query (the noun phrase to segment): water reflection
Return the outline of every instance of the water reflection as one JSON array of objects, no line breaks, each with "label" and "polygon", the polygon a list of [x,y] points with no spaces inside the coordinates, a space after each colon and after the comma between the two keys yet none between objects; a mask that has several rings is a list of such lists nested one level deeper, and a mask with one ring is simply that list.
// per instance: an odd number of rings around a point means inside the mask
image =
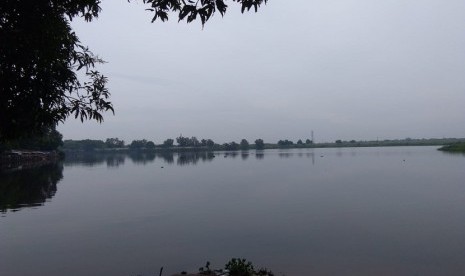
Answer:
[{"label": "water reflection", "polygon": [[173,164],[174,162],[174,154],[171,152],[160,152],[162,153],[157,153],[157,155],[158,157],[163,159],[165,163],[169,164]]},{"label": "water reflection", "polygon": [[[174,152],[162,151],[158,152],[142,151],[132,151],[134,152],[112,153],[108,152],[78,153],[67,153],[64,163],[67,166],[96,166],[106,164],[107,167],[118,167],[124,165],[127,158],[137,165],[146,165],[152,163],[158,158],[167,164],[173,164],[175,163],[180,166],[189,165],[196,165],[199,161],[204,162],[213,160],[216,157],[214,152],[197,151],[189,152]],[[238,156],[238,152],[225,152],[225,157],[234,157]]]},{"label": "water reflection", "polygon": [[121,166],[124,165],[125,161],[125,159],[124,155],[111,155],[106,157],[106,163],[108,167],[114,167],[116,168]]},{"label": "water reflection", "polygon": [[[212,160],[216,157],[234,159],[239,157],[244,161],[254,155],[257,160],[263,160],[265,156],[265,151],[261,150],[248,151],[244,150],[242,151],[223,151],[219,152],[203,151],[189,151],[181,152],[157,151],[108,152],[76,153],[67,153],[64,164],[67,166],[92,166],[105,165],[110,168],[123,166],[128,158],[133,164],[140,165],[147,165],[159,160],[167,165],[171,164],[175,164],[179,166],[192,165],[196,165],[200,162],[204,163]],[[312,152],[283,150],[277,152],[269,151],[272,155],[277,154],[278,157],[285,159],[294,157],[305,158],[311,158],[314,165],[315,161],[315,154]],[[342,156],[339,151],[336,156],[340,157]]]},{"label": "water reflection", "polygon": [[124,165],[125,161],[126,155],[125,153],[112,153],[90,152],[80,152],[78,153],[67,153],[64,162],[64,166],[74,166],[76,165],[93,167],[98,165],[105,164],[109,167],[118,167]]},{"label": "water reflection", "polygon": [[293,153],[287,152],[280,152],[279,155],[280,158],[289,158],[293,156]]},{"label": "water reflection", "polygon": [[150,152],[152,151],[147,152],[135,151],[133,152],[129,152],[128,157],[134,162],[132,163],[145,165],[151,163],[155,160],[156,156],[155,152]]},{"label": "water reflection", "polygon": [[[192,271],[199,265],[199,258],[210,259],[213,264],[222,264],[237,253],[288,276],[303,275],[465,275],[462,257],[465,246],[464,193],[465,156],[442,155],[433,148],[387,148],[285,150],[223,152],[157,152],[153,154],[104,154],[67,159],[67,165],[80,164],[73,168],[66,167],[60,185],[60,194],[53,198],[54,202],[32,212],[11,212],[23,206],[41,205],[54,195],[61,176],[61,167],[44,172],[0,176],[0,211],[7,212],[0,220],[0,275],[20,276],[29,275],[67,275],[71,270],[76,275],[151,275],[163,265],[167,276],[182,270]],[[30,197],[32,182],[38,182],[39,189]],[[172,164],[165,170],[154,170],[168,163]],[[92,164],[101,164],[98,168],[87,168]],[[17,194],[23,194],[21,199],[13,199]],[[128,261],[128,249],[132,252]]]},{"label": "water reflection", "polygon": [[197,164],[199,160],[203,162],[214,160],[212,159],[215,158],[215,154],[212,152],[185,152],[183,153],[179,153],[178,155],[177,164],[181,166],[193,164],[193,165]]},{"label": "water reflection", "polygon": [[0,172],[0,212],[4,213],[9,210],[16,211],[24,207],[42,206],[46,201],[54,196],[57,190],[57,184],[63,177],[63,166],[60,162],[54,164],[48,164],[40,167],[23,170],[19,170],[11,172]]}]

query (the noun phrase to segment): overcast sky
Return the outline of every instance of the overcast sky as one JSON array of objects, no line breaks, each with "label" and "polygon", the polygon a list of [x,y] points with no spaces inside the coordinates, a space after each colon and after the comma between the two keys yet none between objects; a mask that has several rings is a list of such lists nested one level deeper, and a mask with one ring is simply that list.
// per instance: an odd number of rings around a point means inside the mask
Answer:
[{"label": "overcast sky", "polygon": [[200,22],[178,23],[174,15],[168,23],[150,23],[152,15],[140,1],[103,0],[101,16],[90,24],[76,19],[72,24],[82,42],[109,63],[98,68],[108,77],[116,114],[106,113],[104,124],[71,120],[58,127],[66,139],[104,139],[108,137],[118,137],[128,141],[145,138],[160,144],[165,139],[181,135],[210,138],[219,143],[261,138],[268,142],[275,142],[280,139],[307,139],[314,130],[316,141],[390,139],[400,138],[465,137],[465,0],[271,0],[256,13],[241,14],[239,6],[231,2],[226,15],[222,19],[219,13],[202,29]]}]

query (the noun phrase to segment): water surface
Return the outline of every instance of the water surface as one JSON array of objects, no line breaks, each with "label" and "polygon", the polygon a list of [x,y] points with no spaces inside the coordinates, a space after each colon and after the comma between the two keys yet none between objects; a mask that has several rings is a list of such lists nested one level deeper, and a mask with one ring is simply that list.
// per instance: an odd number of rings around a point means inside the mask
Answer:
[{"label": "water surface", "polygon": [[0,174],[0,275],[22,276],[35,275],[157,275],[160,267],[165,266],[165,275],[183,270],[194,271],[208,260],[215,266],[221,266],[233,257],[244,257],[281,275],[465,275],[465,156],[438,152],[435,147],[396,147],[389,148],[304,149],[216,153],[88,155],[68,158],[64,163],[29,171]]}]

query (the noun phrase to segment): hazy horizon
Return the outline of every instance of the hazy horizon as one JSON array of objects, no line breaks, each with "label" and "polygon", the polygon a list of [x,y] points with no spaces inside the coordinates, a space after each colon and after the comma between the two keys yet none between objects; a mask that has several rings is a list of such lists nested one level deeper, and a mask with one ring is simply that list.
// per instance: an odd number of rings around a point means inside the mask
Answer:
[{"label": "hazy horizon", "polygon": [[57,128],[68,139],[100,139],[118,137],[126,141],[145,138],[160,144],[165,139],[181,135],[210,138],[219,143],[261,138],[266,142],[275,142],[281,139],[297,140],[310,138],[313,129],[316,142],[332,142],[336,140],[374,140],[414,138],[465,138],[465,77],[465,34],[465,2],[457,0],[445,1],[425,0],[373,2],[367,0],[329,1],[318,0],[314,1],[296,0],[291,3],[275,0],[271,0],[256,13],[240,14],[240,8],[232,2],[224,18],[218,14],[202,29],[200,22],[178,23],[175,15],[171,15],[170,21],[150,23],[152,16],[141,2],[103,1],[101,16],[90,24],[77,19],[71,24],[82,42],[108,63],[97,68],[108,77],[116,116],[106,112],[104,124],[87,121],[83,124],[71,118]]},{"label": "hazy horizon", "polygon": [[[410,139],[415,140],[419,140],[426,139],[424,140],[437,139],[465,139],[465,137],[408,137],[400,138],[382,139],[378,137],[374,139],[358,139],[360,140],[350,139],[338,139],[331,141],[327,140],[323,141],[319,141],[315,139],[315,144],[319,144],[334,143],[338,140],[342,140],[344,142],[351,142],[349,141],[354,140],[357,142],[394,141],[398,140],[400,141]],[[311,140],[311,136],[308,137],[300,138],[278,138],[278,140],[265,140],[261,137],[257,137],[252,139],[243,138],[235,140],[228,139],[220,141],[213,140],[215,144],[221,144],[235,142],[239,144],[242,139],[246,139],[252,145],[256,139],[262,139],[265,144],[277,144],[279,140],[289,140],[296,144],[300,139],[305,144],[307,138]],[[151,141],[155,143],[155,145],[162,145],[166,139],[174,139],[174,145],[177,145],[176,139],[179,135],[175,137],[166,137],[156,141],[147,137],[142,137],[134,139],[124,140],[126,146],[130,144],[134,140],[139,140],[146,139],[147,141]],[[77,141],[89,139],[90,140],[100,140],[104,141],[108,138],[122,138],[116,136],[114,137],[106,137],[102,138],[84,137],[79,139],[75,139],[64,137],[63,136],[63,140],[73,140]],[[199,141],[202,139],[212,139],[209,137],[201,137],[195,136]],[[183,135],[183,137],[191,138],[192,136],[187,135]]]}]

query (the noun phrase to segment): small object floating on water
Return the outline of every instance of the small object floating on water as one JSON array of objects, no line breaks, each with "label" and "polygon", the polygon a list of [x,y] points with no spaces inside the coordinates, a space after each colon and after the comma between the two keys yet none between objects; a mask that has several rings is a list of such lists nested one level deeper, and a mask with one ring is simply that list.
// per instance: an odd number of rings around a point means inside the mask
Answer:
[{"label": "small object floating on water", "polygon": [[322,157],[324,157],[324,155],[319,156]]},{"label": "small object floating on water", "polygon": [[162,165],[161,168],[164,168]]}]

